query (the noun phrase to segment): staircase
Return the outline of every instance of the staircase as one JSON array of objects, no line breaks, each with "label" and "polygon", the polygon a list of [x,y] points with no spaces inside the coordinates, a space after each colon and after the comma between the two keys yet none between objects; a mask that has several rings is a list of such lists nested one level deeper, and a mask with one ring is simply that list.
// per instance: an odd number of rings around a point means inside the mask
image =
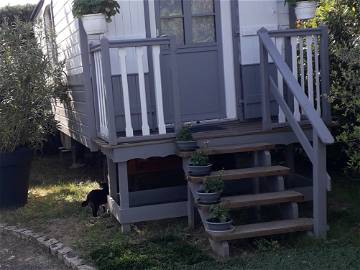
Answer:
[{"label": "staircase", "polygon": [[[194,227],[194,209],[197,209],[213,250],[218,255],[222,257],[229,256],[229,241],[240,239],[259,237],[302,231],[308,231],[313,229],[313,222],[311,218],[299,218],[298,209],[298,203],[304,200],[303,194],[295,191],[285,190],[284,185],[284,177],[290,173],[290,169],[286,167],[271,164],[271,157],[270,150],[274,149],[274,145],[266,143],[260,143],[248,145],[233,145],[201,148],[197,150],[209,156],[229,154],[248,153],[252,154],[253,160],[253,166],[249,168],[226,170],[221,171],[222,176],[225,186],[230,182],[247,181],[251,181],[252,189],[252,193],[227,196],[222,196],[220,203],[233,212],[245,209],[252,209],[255,214],[255,223],[252,219],[248,224],[235,224],[234,229],[227,232],[217,232],[209,231],[205,222],[208,217],[209,206],[198,204],[197,191],[201,189],[203,181],[208,177],[214,177],[221,172],[214,171],[208,176],[200,177],[196,177],[188,175],[188,163],[192,152],[179,152],[178,155],[183,158],[184,168],[188,182],[188,189],[189,201],[188,210],[189,226]],[[265,206],[274,206],[279,217],[278,220],[264,221],[261,209]]]}]

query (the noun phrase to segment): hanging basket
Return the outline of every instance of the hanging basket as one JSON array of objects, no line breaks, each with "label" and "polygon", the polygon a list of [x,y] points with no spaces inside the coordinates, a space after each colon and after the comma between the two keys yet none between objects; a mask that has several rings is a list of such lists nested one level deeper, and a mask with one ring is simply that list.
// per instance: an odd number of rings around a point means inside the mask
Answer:
[{"label": "hanging basket", "polygon": [[107,30],[107,24],[105,19],[105,15],[101,13],[97,13],[99,14],[92,14],[84,15],[81,17],[84,28],[87,35],[98,35],[103,34],[108,31]]},{"label": "hanging basket", "polygon": [[296,3],[295,12],[296,16],[298,20],[302,20],[311,19],[315,17],[316,7],[317,9],[317,3],[314,1],[300,1]]}]

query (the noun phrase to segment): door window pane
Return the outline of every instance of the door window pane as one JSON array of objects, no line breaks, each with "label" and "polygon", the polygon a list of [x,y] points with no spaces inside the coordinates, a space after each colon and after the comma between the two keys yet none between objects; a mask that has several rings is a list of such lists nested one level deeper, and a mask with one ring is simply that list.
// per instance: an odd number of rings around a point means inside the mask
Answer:
[{"label": "door window pane", "polygon": [[174,16],[181,16],[183,13],[182,8],[182,4],[181,0],[160,0],[160,15],[161,17]]},{"label": "door window pane", "polygon": [[215,31],[214,16],[200,16],[198,17],[193,17],[192,20],[192,38],[194,43],[213,42],[215,42]]},{"label": "door window pane", "polygon": [[178,44],[184,44],[184,34],[183,19],[181,18],[173,18],[167,19],[161,19],[161,24],[160,26],[161,30],[161,34],[166,35],[172,36],[174,35],[176,36],[176,40]]},{"label": "door window pane", "polygon": [[213,0],[192,0],[191,5],[192,13],[193,15],[198,14],[202,14],[213,13],[214,11],[214,9]]}]

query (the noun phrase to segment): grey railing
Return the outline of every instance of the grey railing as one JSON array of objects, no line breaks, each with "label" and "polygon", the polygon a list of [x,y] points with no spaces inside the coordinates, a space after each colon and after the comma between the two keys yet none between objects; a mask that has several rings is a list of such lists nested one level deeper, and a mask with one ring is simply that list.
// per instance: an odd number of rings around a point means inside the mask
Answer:
[{"label": "grey railing", "polygon": [[[268,130],[281,123],[286,123],[290,126],[297,137],[313,166],[313,202],[314,232],[316,236],[326,236],[327,227],[326,196],[329,177],[326,170],[326,145],[333,143],[334,139],[324,121],[330,121],[330,112],[327,100],[328,77],[327,46],[327,28],[300,30],[267,31],[263,28],[258,31],[260,46],[260,58],[262,101],[262,113],[263,129]],[[313,131],[311,143],[299,123],[304,117],[309,121]],[[275,100],[278,105],[278,123],[272,123],[271,98]],[[315,69],[313,69],[312,52],[318,53],[316,43],[320,41],[320,63],[316,60],[319,55],[315,55]],[[282,47],[286,52],[286,43],[290,49],[290,58],[280,52]],[[299,42],[300,55],[297,55],[294,44],[295,37]],[[274,65],[276,72],[276,81],[270,72],[270,65]],[[279,46],[276,38],[282,38],[281,46]],[[306,39],[306,48],[304,49],[303,37]],[[304,61],[304,50],[306,50],[306,61]],[[297,69],[301,69],[298,77]],[[317,93],[314,95],[314,85]],[[308,73],[305,75],[305,68]],[[271,60],[269,63],[269,55]],[[305,81],[307,78],[307,86]]]},{"label": "grey railing", "polygon": [[[172,89],[172,93],[174,108],[174,122],[170,125],[175,127],[171,129],[172,133],[176,132],[181,126],[181,120],[179,98],[177,67],[175,51],[175,42],[174,38],[162,37],[160,38],[134,39],[132,40],[109,40],[105,38],[101,39],[100,43],[90,46],[92,72],[94,95],[94,100],[97,132],[97,136],[113,145],[122,142],[133,141],[140,137],[152,137],[156,136],[165,137],[169,134],[165,121],[163,93],[160,60],[160,46],[168,46],[170,53]],[[111,56],[117,58],[121,77],[122,101],[124,111],[125,134],[118,132],[116,125],[116,121],[113,84],[110,55],[110,50],[117,52]],[[133,127],[132,107],[135,102],[139,102],[141,111],[141,129],[140,134],[135,135]],[[150,90],[154,92],[156,113],[156,126],[150,129],[149,118],[150,111],[148,107],[148,99]],[[129,74],[136,75],[139,89],[130,89],[128,78]],[[146,88],[145,79],[145,74],[151,74],[153,85]],[[139,91],[139,101],[132,100],[130,97],[130,91]]]}]

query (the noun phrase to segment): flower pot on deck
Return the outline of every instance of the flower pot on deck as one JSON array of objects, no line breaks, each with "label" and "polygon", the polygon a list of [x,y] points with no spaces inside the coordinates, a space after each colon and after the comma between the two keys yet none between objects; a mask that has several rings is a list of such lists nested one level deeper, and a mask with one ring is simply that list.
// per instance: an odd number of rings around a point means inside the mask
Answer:
[{"label": "flower pot on deck", "polygon": [[232,224],[233,220],[229,218],[226,222],[220,222],[219,220],[211,219],[206,220],[207,227],[209,231],[220,232],[225,231],[229,231],[233,229],[233,225]]},{"label": "flower pot on deck", "polygon": [[23,206],[27,203],[28,195],[29,182],[30,170],[32,158],[32,151],[26,148],[20,148],[15,151],[10,153],[0,153],[0,208],[6,208],[19,207]]},{"label": "flower pot on deck", "polygon": [[214,204],[219,202],[221,195],[221,193],[220,192],[216,192],[208,193],[202,190],[198,191],[197,190],[198,200],[199,198],[198,202],[202,204]]},{"label": "flower pot on deck", "polygon": [[197,142],[195,141],[176,141],[176,144],[179,151],[187,152],[194,151],[197,147]]},{"label": "flower pot on deck", "polygon": [[212,165],[210,164],[209,164],[205,166],[201,166],[191,165],[190,163],[189,168],[189,174],[192,176],[205,176],[210,174]]},{"label": "flower pot on deck", "polygon": [[107,30],[107,25],[105,17],[105,15],[101,13],[97,13],[99,14],[90,14],[81,16],[82,21],[85,31],[88,35],[96,35],[103,34],[108,31]]},{"label": "flower pot on deck", "polygon": [[302,20],[311,19],[315,17],[315,15],[317,4],[315,1],[300,1],[296,3],[295,12],[296,16],[298,20]]}]

